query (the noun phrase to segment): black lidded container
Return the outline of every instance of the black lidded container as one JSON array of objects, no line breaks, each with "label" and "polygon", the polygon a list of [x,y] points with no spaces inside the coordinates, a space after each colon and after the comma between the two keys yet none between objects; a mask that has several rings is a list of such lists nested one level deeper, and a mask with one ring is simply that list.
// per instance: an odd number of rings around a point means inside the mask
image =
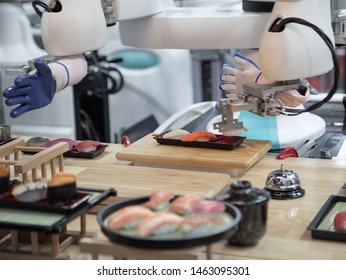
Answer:
[{"label": "black lidded container", "polygon": [[1,194],[5,193],[9,191],[10,183],[10,174],[9,169],[8,167],[0,166],[0,194]]},{"label": "black lidded container", "polygon": [[230,203],[238,207],[242,214],[242,218],[238,226],[238,230],[232,237],[228,239],[228,244],[242,247],[253,246],[257,245],[259,241],[264,235],[266,231],[268,207],[268,203],[270,199],[270,194],[266,190],[253,188],[251,182],[246,180],[240,180],[231,183],[229,190],[217,196],[217,199]]}]

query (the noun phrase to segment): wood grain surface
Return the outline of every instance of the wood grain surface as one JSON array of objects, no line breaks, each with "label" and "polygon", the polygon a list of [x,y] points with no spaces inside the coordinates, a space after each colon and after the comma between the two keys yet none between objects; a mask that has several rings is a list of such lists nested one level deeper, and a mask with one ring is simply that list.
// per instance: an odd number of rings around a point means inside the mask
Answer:
[{"label": "wood grain surface", "polygon": [[185,169],[206,170],[216,172],[223,172],[228,173],[233,176],[237,176],[247,170],[252,166],[269,151],[272,145],[270,141],[254,140],[245,140],[240,146],[233,150],[223,150],[203,148],[195,148],[158,144],[151,133],[148,135],[116,153],[117,160],[133,161],[135,165],[156,166]]}]

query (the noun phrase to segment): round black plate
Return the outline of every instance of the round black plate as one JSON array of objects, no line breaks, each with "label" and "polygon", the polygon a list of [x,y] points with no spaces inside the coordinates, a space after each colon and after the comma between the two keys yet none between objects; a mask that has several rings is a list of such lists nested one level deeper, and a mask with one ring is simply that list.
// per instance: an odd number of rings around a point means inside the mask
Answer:
[{"label": "round black plate", "polygon": [[113,203],[100,210],[97,215],[97,219],[102,231],[111,241],[125,245],[136,247],[159,249],[177,249],[186,248],[210,244],[223,239],[228,239],[235,233],[238,228],[238,225],[241,219],[241,213],[238,208],[228,203],[225,203],[226,208],[225,212],[233,218],[228,224],[210,233],[207,233],[191,237],[178,237],[180,238],[162,236],[158,237],[150,237],[144,238],[133,235],[125,234],[120,231],[110,229],[106,224],[107,219],[109,215],[122,208],[131,205],[140,204],[148,200],[149,196],[148,196],[125,200]]}]

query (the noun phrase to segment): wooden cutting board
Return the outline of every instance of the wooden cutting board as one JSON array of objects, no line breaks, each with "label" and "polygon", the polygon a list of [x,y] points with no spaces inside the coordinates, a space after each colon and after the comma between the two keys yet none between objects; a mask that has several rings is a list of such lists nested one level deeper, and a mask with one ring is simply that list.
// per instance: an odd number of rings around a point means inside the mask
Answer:
[{"label": "wooden cutting board", "polygon": [[231,177],[227,174],[197,171],[168,169],[132,166],[101,164],[97,164],[86,169],[76,174],[78,185],[79,188],[106,189],[113,188],[117,190],[117,195],[116,200],[120,199],[137,197],[150,195],[153,191],[160,189],[166,189],[178,195],[185,193],[193,192],[201,195],[207,198],[211,198],[223,190],[231,181]]},{"label": "wooden cutting board", "polygon": [[200,170],[227,173],[233,176],[240,176],[250,168],[269,151],[272,145],[270,141],[258,140],[245,140],[241,145],[233,150],[223,150],[203,148],[196,148],[158,144],[151,133],[116,153],[116,158],[119,160],[131,161],[136,165],[156,167],[175,168],[181,169]]}]

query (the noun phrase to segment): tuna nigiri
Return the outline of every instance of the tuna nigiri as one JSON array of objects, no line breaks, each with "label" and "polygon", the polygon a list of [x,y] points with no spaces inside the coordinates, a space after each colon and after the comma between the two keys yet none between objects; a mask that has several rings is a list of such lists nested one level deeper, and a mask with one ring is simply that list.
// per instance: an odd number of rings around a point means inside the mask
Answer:
[{"label": "tuna nigiri", "polygon": [[86,152],[86,153],[95,151],[98,147],[99,145],[100,147],[100,142],[92,140],[85,140],[83,141],[78,143],[75,147],[78,152]]},{"label": "tuna nigiri", "polygon": [[150,195],[149,200],[143,203],[142,206],[144,206],[157,211],[162,210],[168,206],[170,202],[170,200],[174,198],[174,194],[172,192],[165,190],[157,190]]},{"label": "tuna nigiri", "polygon": [[181,138],[181,141],[186,142],[197,141],[201,141],[205,142],[209,141],[214,140],[217,138],[216,135],[210,132],[206,131],[196,131],[184,136],[184,137]]},{"label": "tuna nigiri", "polygon": [[147,237],[153,235],[168,234],[177,231],[180,227],[181,224],[184,219],[181,217],[175,214],[167,212],[161,212],[143,219],[139,224],[136,231],[136,235],[140,237]]},{"label": "tuna nigiri", "polygon": [[68,143],[70,151],[71,150],[75,148],[75,147],[78,143],[78,141],[72,139],[66,138],[58,138],[53,140],[52,140],[45,143],[44,146],[44,147],[48,148],[58,143],[64,142]]},{"label": "tuna nigiri", "polygon": [[170,204],[169,209],[171,211],[178,214],[187,214],[192,212],[194,206],[204,200],[205,199],[201,196],[196,194],[185,194],[177,198]]},{"label": "tuna nigiri", "polygon": [[145,218],[154,214],[151,210],[145,207],[138,205],[132,205],[123,208],[117,211],[110,216],[108,220],[108,227],[109,227],[114,230],[124,229],[128,230],[133,229],[135,229],[140,222]]}]

